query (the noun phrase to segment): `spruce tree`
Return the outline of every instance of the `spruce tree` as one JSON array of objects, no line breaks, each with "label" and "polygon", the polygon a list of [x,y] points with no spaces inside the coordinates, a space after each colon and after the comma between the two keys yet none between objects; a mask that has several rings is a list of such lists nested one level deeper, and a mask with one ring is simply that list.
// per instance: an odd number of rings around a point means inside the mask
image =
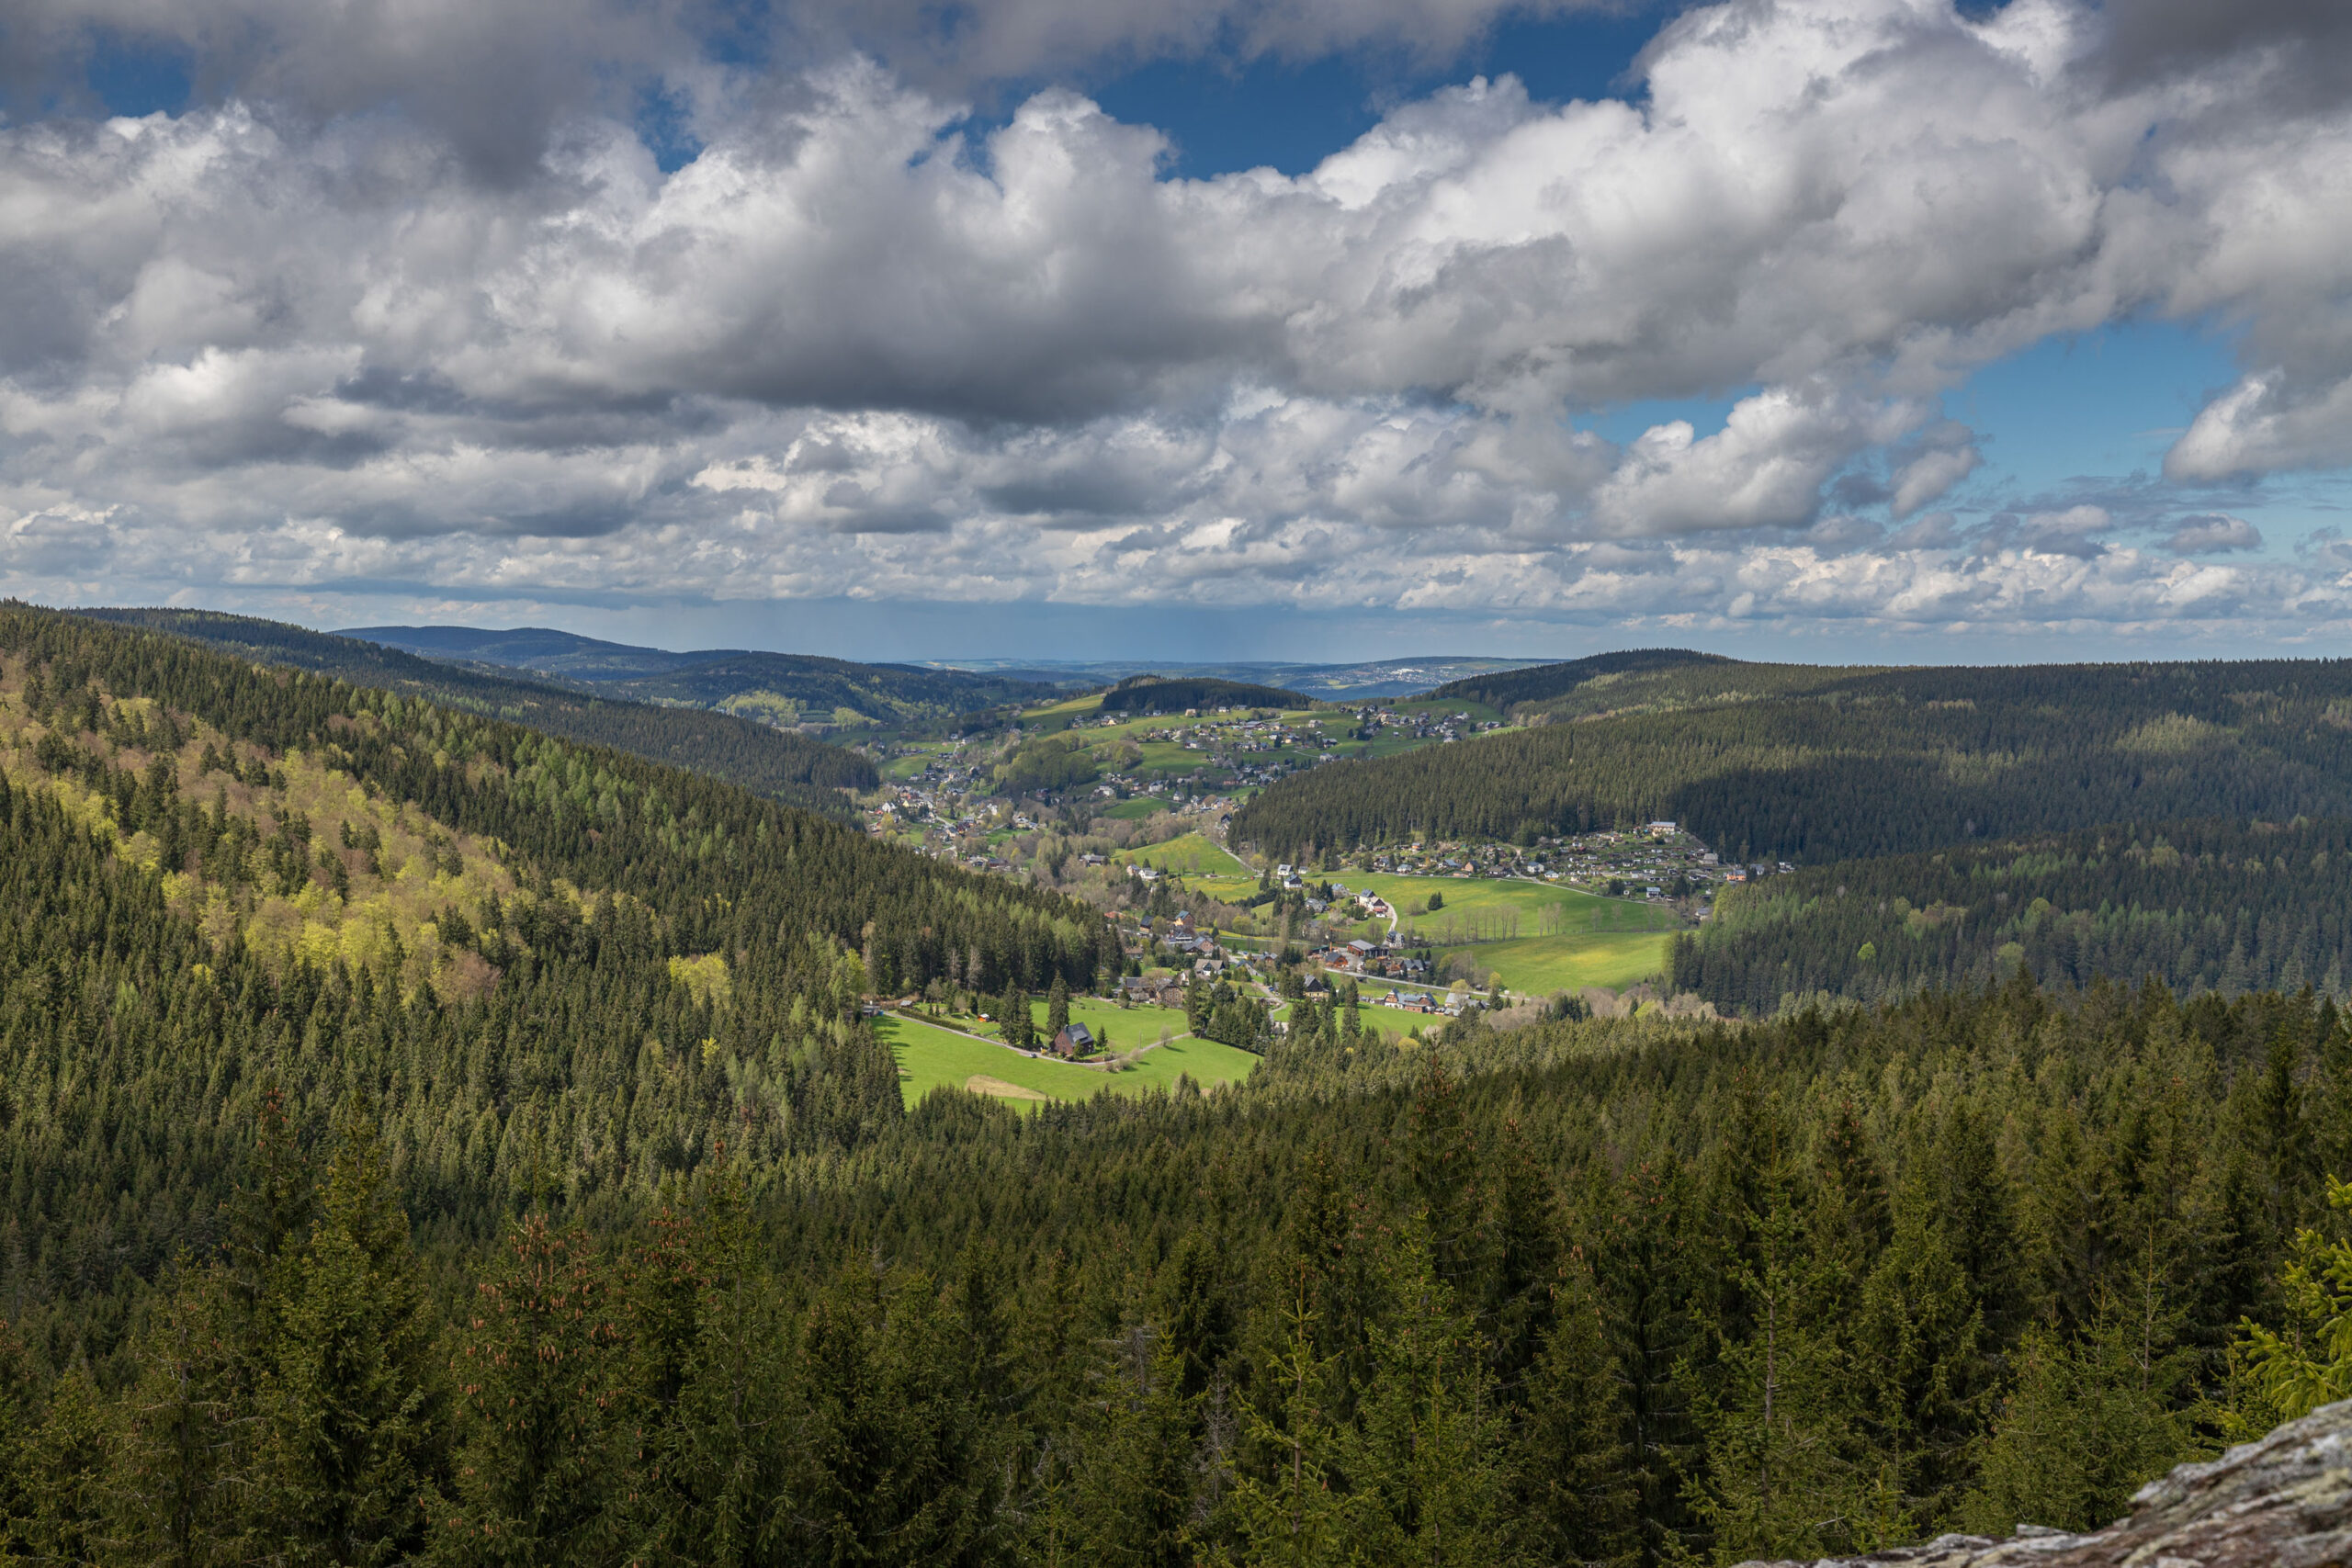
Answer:
[{"label": "spruce tree", "polygon": [[320,1196],[313,1233],[288,1269],[274,1344],[256,1392],[262,1435],[255,1467],[260,1488],[259,1528],[290,1561],[345,1564],[388,1562],[411,1554],[424,1540],[419,1492],[440,1479],[447,1449],[447,1414],[436,1343],[438,1327],[411,1247],[407,1216],[396,1198],[373,1117],[356,1104],[343,1119]]},{"label": "spruce tree", "polygon": [[434,1506],[433,1556],[440,1562],[543,1568],[594,1560],[611,1550],[621,1521],[606,1513],[627,1472],[623,1438],[615,1422],[625,1369],[607,1270],[584,1233],[557,1231],[536,1212],[513,1226],[503,1269],[481,1284],[450,1371],[466,1424],[449,1500]]}]

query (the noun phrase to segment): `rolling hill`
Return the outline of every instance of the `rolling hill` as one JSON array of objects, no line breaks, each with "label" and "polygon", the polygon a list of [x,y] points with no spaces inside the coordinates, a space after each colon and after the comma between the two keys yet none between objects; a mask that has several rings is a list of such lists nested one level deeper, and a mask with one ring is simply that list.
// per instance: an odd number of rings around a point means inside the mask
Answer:
[{"label": "rolling hill", "polygon": [[1123,681],[1102,695],[1102,711],[1107,714],[1166,714],[1222,707],[1266,707],[1279,710],[1307,707],[1314,701],[1296,692],[1266,685],[1206,678],[1174,678],[1138,676]]},{"label": "rolling hill", "polygon": [[675,651],[611,643],[548,628],[488,630],[454,626],[375,626],[338,634],[466,667],[559,678],[624,700],[712,709],[777,726],[854,727],[933,722],[996,707],[1050,700],[1057,688],[1004,675],[898,664],[869,664],[821,657],[736,649]]},{"label": "rolling hill", "polygon": [[1340,762],[1276,784],[1236,815],[1235,839],[1276,852],[1394,842],[1411,838],[1512,838],[1666,818],[1679,821],[1729,859],[1777,858],[1805,863],[1931,850],[1962,841],[2121,822],[2259,815],[2278,818],[2352,813],[2352,660],[2267,661],[1850,671],[1725,664],[1671,666],[1611,683],[1650,681],[1653,701],[1578,718],[1529,710],[1589,691],[1593,676],[1555,695],[1525,697],[1512,711],[1532,727],[1371,761]]},{"label": "rolling hill", "polygon": [[839,790],[872,788],[879,777],[871,761],[843,749],[733,716],[594,696],[512,671],[501,674],[428,660],[373,642],[262,619],[195,610],[124,608],[75,612],[89,619],[182,637],[250,661],[281,664],[533,728],[585,743],[607,746],[652,761],[683,767],[801,806],[838,815],[845,809]]}]

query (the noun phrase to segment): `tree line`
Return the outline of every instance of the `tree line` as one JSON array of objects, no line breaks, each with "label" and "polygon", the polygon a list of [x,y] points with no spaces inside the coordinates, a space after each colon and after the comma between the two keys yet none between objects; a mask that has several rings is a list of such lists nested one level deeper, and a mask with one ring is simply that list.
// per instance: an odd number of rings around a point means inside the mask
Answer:
[{"label": "tree line", "polygon": [[813,810],[844,817],[845,807],[836,790],[876,788],[880,775],[869,758],[812,739],[729,715],[594,694],[522,674],[501,675],[426,660],[390,647],[261,619],[198,610],[114,609],[76,612],[95,618],[185,637],[243,659],[297,668],[530,728],[581,743],[627,751],[649,761],[688,769]]},{"label": "tree line", "polygon": [[2352,662],[2257,661],[2240,664],[2117,665],[1889,671],[1840,679],[1815,692],[1728,697],[1708,705],[1543,725],[1379,760],[1338,762],[1274,784],[1235,814],[1234,835],[1283,857],[1429,838],[1523,839],[1666,818],[1679,821],[1729,860],[1784,859],[1804,863],[1910,852],[1981,840],[2133,820],[2346,815],[2352,803]]},{"label": "tree line", "polygon": [[1816,993],[1870,1000],[1929,988],[1982,987],[2022,964],[2046,978],[2079,987],[2100,975],[2154,977],[2185,993],[2315,987],[2342,998],[2352,974],[2352,828],[2344,819],[2225,819],[2120,826],[1918,854],[1839,862],[1725,890],[1709,924],[1678,939],[1671,964],[1672,984],[1726,1009],[1761,1013]]},{"label": "tree line", "polygon": [[361,1075],[327,1125],[306,1136],[275,1085],[250,1100],[216,1234],[132,1286],[53,1306],[119,1314],[110,1355],[55,1333],[0,1338],[0,1528],[12,1552],[70,1562],[828,1562],[1642,1563],[1854,1552],[1957,1529],[2101,1523],[2149,1476],[2295,1413],[2295,1385],[2266,1377],[2250,1320],[2313,1343],[2280,1279],[2330,1215],[2323,1176],[2352,1154],[2352,1040],[2331,1004],[2271,994],[2182,1005],[2157,987],[2052,995],[2022,979],[1999,991],[1730,1028],[1566,1021],[1407,1049],[1365,1034],[1324,1003],[1248,1089],[1051,1108],[1030,1119],[947,1089],[848,1153],[739,1148],[625,1207],[593,1213],[520,1194],[494,1239],[460,1238],[409,1212],[375,1094],[392,1076]]},{"label": "tree line", "polygon": [[[2160,985],[2042,985],[2025,964],[1984,989],[1931,989],[1754,1022],[1566,1018],[1394,1041],[1363,1027],[1357,997],[1303,998],[1246,1085],[1012,1111],[953,1089],[900,1111],[896,1066],[858,1016],[876,977],[953,965],[971,989],[1074,987],[1102,967],[1099,933],[1050,896],[954,873],[729,786],[389,694],[218,658],[180,640],[0,611],[1,694],[40,736],[0,758],[0,1164],[10,1199],[0,1251],[0,1551],[70,1562],[1601,1563],[1826,1556],[1966,1529],[2101,1523],[2151,1474],[2264,1428],[2331,1382],[2310,1292],[2287,1282],[2342,1233],[2326,1178],[2352,1168],[2352,1028],[2312,990],[2180,996]],[[394,963],[278,959],[192,911],[188,887],[333,908],[326,852],[362,896],[401,854],[484,984],[443,991]],[[431,820],[442,840],[324,829],[295,832],[293,789],[316,766]],[[2245,866],[2264,835],[2211,844]]]}]

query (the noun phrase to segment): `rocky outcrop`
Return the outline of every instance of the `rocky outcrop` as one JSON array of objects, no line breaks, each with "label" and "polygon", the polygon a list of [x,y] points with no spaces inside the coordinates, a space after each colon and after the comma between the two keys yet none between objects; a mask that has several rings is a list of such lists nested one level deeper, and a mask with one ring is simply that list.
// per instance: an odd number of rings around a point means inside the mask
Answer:
[{"label": "rocky outcrop", "polygon": [[2207,1463],[2182,1465],[2137,1494],[2129,1517],[2098,1531],[2078,1535],[2021,1524],[2017,1536],[2006,1540],[1949,1534],[1923,1545],[1856,1558],[1824,1560],[1803,1568],[2352,1568],[2352,1400],[2327,1406]]}]

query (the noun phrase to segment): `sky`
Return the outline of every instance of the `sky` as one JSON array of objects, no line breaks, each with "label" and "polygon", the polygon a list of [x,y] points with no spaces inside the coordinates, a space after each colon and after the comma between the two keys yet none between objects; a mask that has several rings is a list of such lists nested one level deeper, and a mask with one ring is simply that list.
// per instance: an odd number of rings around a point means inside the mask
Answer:
[{"label": "sky", "polygon": [[863,658],[1364,659],[1434,652],[1544,657],[1669,643],[1761,658],[1909,662],[2347,653],[2352,581],[2352,8],[2334,0],[12,0],[0,24],[0,590],[45,604],[197,604],[331,626],[404,622],[550,626],[667,647],[753,646]]}]

